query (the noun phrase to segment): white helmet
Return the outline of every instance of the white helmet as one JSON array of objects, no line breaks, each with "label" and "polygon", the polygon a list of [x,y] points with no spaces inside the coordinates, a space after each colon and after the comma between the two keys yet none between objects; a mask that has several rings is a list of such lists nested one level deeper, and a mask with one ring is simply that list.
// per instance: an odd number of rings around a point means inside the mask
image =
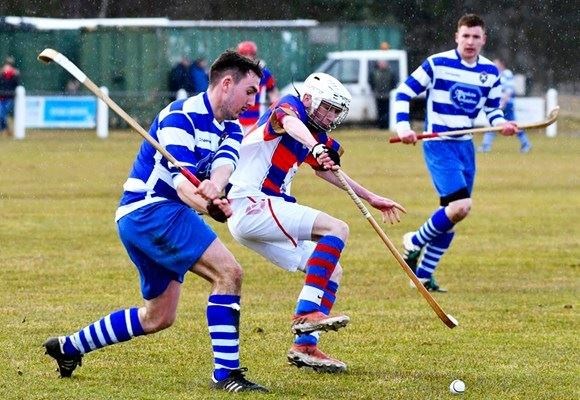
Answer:
[{"label": "white helmet", "polygon": [[[329,131],[333,129],[343,121],[347,115],[352,97],[346,88],[334,77],[325,73],[315,72],[306,78],[302,95],[307,94],[311,95],[312,99],[312,103],[309,109],[307,110],[310,122],[314,126],[325,131]],[[337,118],[332,119],[326,118],[333,109]]]}]

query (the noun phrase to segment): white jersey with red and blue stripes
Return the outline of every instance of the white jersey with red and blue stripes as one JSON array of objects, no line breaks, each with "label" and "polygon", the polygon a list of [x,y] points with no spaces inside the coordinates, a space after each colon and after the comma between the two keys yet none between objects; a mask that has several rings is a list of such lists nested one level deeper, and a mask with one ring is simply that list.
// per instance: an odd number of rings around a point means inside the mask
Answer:
[{"label": "white jersey with red and blue stripes", "polygon": [[[208,179],[212,170],[223,165],[231,165],[235,168],[239,158],[239,148],[243,137],[242,128],[237,120],[227,120],[221,123],[215,119],[207,94],[203,92],[193,97],[172,102],[159,113],[150,127],[149,134],[200,180]],[[175,188],[186,178],[181,175],[176,167],[171,164],[147,142],[143,141],[129,175],[123,187],[124,191],[116,215],[116,220],[129,213],[143,206],[160,201],[170,200],[183,203],[178,196]]]},{"label": "white jersey with red and blue stripes", "polygon": [[296,202],[295,198],[290,195],[290,188],[292,180],[300,165],[305,162],[314,168],[318,168],[318,163],[310,153],[308,148],[288,134],[283,128],[282,121],[286,116],[291,115],[298,118],[308,126],[315,139],[320,143],[324,143],[338,152],[343,153],[339,143],[322,131],[318,131],[308,125],[308,118],[307,111],[299,98],[291,94],[283,97],[264,114],[258,122],[258,127],[247,134],[243,139],[240,151],[240,158],[237,168],[230,178],[231,188],[228,194],[228,198],[237,198],[249,196],[261,196],[265,195],[283,197],[286,201]]},{"label": "white jersey with red and blue stripes", "polygon": [[[472,128],[477,115],[483,109],[491,125],[496,126],[506,122],[502,111],[499,107],[501,95],[501,88],[498,69],[493,62],[483,56],[479,56],[476,62],[471,65],[462,60],[456,49],[429,56],[397,89],[395,106],[397,122],[396,128],[398,132],[410,129],[409,106],[409,100],[426,91],[426,109],[425,132],[444,132]],[[437,138],[431,140],[470,140],[472,135]]]}]

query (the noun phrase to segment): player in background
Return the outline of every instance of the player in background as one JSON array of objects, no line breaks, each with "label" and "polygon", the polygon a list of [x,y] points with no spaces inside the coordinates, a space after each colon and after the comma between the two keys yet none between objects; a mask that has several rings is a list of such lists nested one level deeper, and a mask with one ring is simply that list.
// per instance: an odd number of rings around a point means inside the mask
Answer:
[{"label": "player in background", "polygon": [[214,367],[211,384],[214,388],[232,392],[243,391],[268,391],[263,387],[244,378],[245,368],[240,368],[239,351],[239,328],[242,269],[232,255],[198,213],[208,213],[222,223],[232,213],[227,200],[220,198],[239,157],[239,149],[243,134],[237,119],[238,115],[254,103],[261,73],[259,65],[228,50],[216,60],[210,69],[210,85],[208,91],[186,99],[174,101],[161,111],[152,123],[149,133],[202,182],[197,188],[184,177],[147,142],[143,141],[127,180],[116,215],[119,236],[139,273],[144,306],[117,310],[71,335],[48,338],[44,345],[48,354],[56,360],[61,377],[69,377],[81,361],[84,354],[138,336],[151,334],[167,328],[173,324],[185,273],[190,271],[210,282],[211,290],[207,305],[207,320],[214,357]]},{"label": "player in background", "polygon": [[242,55],[256,62],[258,62],[262,70],[262,76],[259,87],[259,91],[256,95],[256,100],[254,105],[240,115],[239,120],[246,131],[256,124],[261,115],[268,109],[269,104],[275,103],[280,97],[275,78],[267,67],[263,60],[258,59],[258,49],[256,44],[252,41],[242,41],[237,46],[237,52]]},{"label": "player in background", "polygon": [[[492,126],[502,126],[502,135],[513,135],[517,130],[517,124],[506,121],[500,107],[501,89],[498,69],[491,61],[479,54],[486,41],[484,20],[474,14],[466,14],[459,19],[455,36],[457,48],[430,56],[397,89],[395,105],[397,118],[396,132],[404,144],[416,144],[417,135],[411,128],[409,118],[409,100],[423,92],[427,91],[425,132],[444,132],[470,128],[482,108]],[[429,291],[446,291],[436,283],[433,274],[441,258],[449,248],[454,236],[455,225],[467,217],[472,205],[471,195],[476,171],[474,147],[471,134],[424,140],[423,145],[424,158],[434,186],[439,196],[440,206],[417,231],[406,233],[403,238],[404,258]]]},{"label": "player in background", "polygon": [[[506,119],[511,121],[515,120],[515,112],[514,99],[515,95],[514,80],[514,75],[512,71],[506,68],[506,65],[503,59],[496,58],[493,63],[497,66],[500,73],[500,81],[502,89],[502,96],[500,100],[500,107],[503,111]],[[491,151],[493,142],[496,136],[495,132],[488,132],[484,134],[481,146],[478,149],[479,152],[486,153]],[[516,135],[520,142],[520,153],[527,153],[531,150],[532,146],[524,130],[520,130]]]},{"label": "player in background", "polygon": [[[298,203],[290,193],[291,181],[304,161],[313,168],[317,176],[340,188],[340,182],[333,172],[340,164],[341,145],[327,133],[343,121],[349,109],[351,95],[338,80],[324,73],[313,73],[306,79],[303,91],[298,96],[288,95],[283,97],[262,116],[254,129],[246,133],[240,151],[240,162],[230,181],[232,186],[228,194],[234,214],[227,222],[231,233],[238,242],[255,251],[281,268],[291,272],[299,270],[305,273],[305,283],[299,295],[293,318],[292,329],[296,336],[287,356],[290,363],[298,367],[307,366],[320,371],[337,372],[346,370],[346,364],[323,353],[317,346],[320,331],[337,330],[350,322],[346,315],[331,316],[342,274],[339,260],[349,234],[349,229],[346,223],[323,212]],[[379,196],[346,177],[356,193],[381,212],[383,221],[398,222],[401,206],[393,201]]]}]

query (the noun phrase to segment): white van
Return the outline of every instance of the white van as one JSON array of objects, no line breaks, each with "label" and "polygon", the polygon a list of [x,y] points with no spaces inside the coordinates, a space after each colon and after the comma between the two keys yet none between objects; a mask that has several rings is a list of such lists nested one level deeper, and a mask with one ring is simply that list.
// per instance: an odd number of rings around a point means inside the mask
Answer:
[{"label": "white van", "polygon": [[[398,77],[397,85],[406,79],[408,73],[407,54],[405,50],[354,50],[352,51],[345,51],[331,52],[327,54],[327,59],[314,71],[326,73],[335,77],[347,88],[353,97],[346,122],[369,122],[376,121],[377,117],[376,103],[370,83],[370,76],[378,60],[387,60],[394,75]],[[281,91],[281,95],[296,94],[293,84],[299,92],[303,82],[296,82],[285,86]]]}]

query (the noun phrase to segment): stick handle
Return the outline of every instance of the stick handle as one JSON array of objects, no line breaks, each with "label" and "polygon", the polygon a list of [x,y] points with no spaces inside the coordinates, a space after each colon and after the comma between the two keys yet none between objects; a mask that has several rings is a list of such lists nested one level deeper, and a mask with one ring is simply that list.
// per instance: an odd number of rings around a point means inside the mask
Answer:
[{"label": "stick handle", "polygon": [[[435,133],[436,132],[416,135],[418,140],[429,138],[452,136],[465,134],[469,134],[491,132],[497,132],[503,129],[500,125],[495,127],[491,127],[473,128],[447,132]],[[558,106],[551,110],[546,120],[534,123],[521,124],[516,122],[520,130],[544,128],[555,122],[558,116],[559,110],[559,106]],[[403,141],[398,136],[389,138],[389,143],[398,143]]]},{"label": "stick handle", "polygon": [[371,225],[400,265],[403,270],[415,285],[421,294],[442,321],[450,328],[457,326],[457,321],[452,317],[445,313],[441,307],[425,287],[418,279],[415,274],[407,264],[391,241],[378,224],[366,206],[362,202],[347,181],[344,174],[341,170],[334,171],[334,173],[340,181],[343,187],[348,193],[350,197]]}]

